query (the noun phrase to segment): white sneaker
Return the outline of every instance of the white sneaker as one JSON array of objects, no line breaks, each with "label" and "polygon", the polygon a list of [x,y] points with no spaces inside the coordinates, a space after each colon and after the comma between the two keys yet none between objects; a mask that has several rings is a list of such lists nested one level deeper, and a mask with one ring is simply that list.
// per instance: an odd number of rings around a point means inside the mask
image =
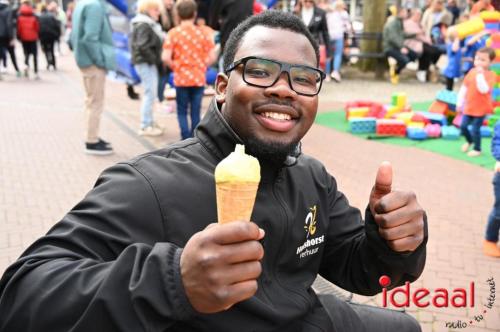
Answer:
[{"label": "white sneaker", "polygon": [[331,77],[335,82],[340,83],[341,81],[341,77],[339,72],[337,71],[333,71],[330,76],[331,76]]},{"label": "white sneaker", "polygon": [[418,81],[424,83],[426,82],[426,71],[421,70],[423,71],[418,71],[416,72],[416,76]]},{"label": "white sneaker", "polygon": [[152,127],[155,128],[160,129],[163,133],[164,127],[160,125],[156,122],[153,122]]},{"label": "white sneaker", "polygon": [[148,127],[140,129],[138,133],[141,136],[159,136],[163,134],[163,130],[157,127],[152,126],[148,126]]},{"label": "white sneaker", "polygon": [[165,103],[167,104],[162,104],[163,111],[168,114],[173,113],[174,113],[174,107],[169,103]]}]

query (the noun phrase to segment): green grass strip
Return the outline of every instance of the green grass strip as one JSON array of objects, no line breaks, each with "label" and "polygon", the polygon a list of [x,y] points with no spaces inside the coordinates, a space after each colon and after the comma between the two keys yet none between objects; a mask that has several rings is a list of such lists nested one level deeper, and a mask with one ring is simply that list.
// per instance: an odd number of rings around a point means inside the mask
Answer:
[{"label": "green grass strip", "polygon": [[[482,155],[478,157],[472,158],[461,152],[461,145],[465,142],[462,136],[459,140],[429,139],[419,141],[406,138],[396,137],[377,137],[373,134],[351,134],[357,137],[376,140],[382,143],[414,147],[447,156],[456,159],[461,160],[490,169],[494,169],[495,161],[490,152],[491,138],[482,138]],[[342,132],[350,133],[348,123],[345,119],[345,114],[343,110],[337,111],[318,113],[316,119],[316,123],[335,130]],[[413,110],[426,110],[425,106],[431,103],[416,103],[412,104]]]}]

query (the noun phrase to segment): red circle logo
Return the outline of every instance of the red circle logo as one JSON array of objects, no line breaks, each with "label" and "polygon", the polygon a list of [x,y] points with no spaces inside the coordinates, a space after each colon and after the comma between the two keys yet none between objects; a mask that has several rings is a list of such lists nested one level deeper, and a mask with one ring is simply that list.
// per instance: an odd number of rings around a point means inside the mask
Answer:
[{"label": "red circle logo", "polygon": [[391,284],[391,280],[389,276],[384,275],[379,278],[379,283],[381,286],[382,287],[387,287]]}]

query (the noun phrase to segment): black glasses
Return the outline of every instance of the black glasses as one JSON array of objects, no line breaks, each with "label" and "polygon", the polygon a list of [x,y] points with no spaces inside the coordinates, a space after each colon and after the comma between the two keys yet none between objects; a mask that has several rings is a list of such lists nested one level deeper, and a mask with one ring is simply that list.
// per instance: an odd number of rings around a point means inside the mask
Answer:
[{"label": "black glasses", "polygon": [[295,65],[283,62],[253,56],[249,56],[234,62],[225,69],[226,75],[240,65],[243,64],[243,79],[248,85],[265,88],[273,86],[279,79],[282,72],[286,72],[288,76],[288,82],[291,89],[300,95],[309,96],[316,96],[320,91],[323,80],[326,76],[320,69],[302,65]]}]

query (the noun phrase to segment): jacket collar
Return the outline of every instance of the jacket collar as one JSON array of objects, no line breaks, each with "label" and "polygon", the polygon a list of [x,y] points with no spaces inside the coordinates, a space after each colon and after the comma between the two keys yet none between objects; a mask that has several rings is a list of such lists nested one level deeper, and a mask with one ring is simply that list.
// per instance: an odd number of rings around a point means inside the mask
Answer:
[{"label": "jacket collar", "polygon": [[[208,108],[208,111],[200,123],[195,132],[195,136],[200,140],[202,144],[214,154],[218,160],[221,160],[234,151],[236,144],[244,144],[242,139],[237,135],[224,118],[214,98],[213,98]],[[289,155],[285,161],[283,166],[293,166],[297,161],[298,156],[301,154],[301,143],[299,143],[293,153]]]},{"label": "jacket collar", "polygon": [[223,117],[214,98],[213,98],[208,108],[208,111],[196,129],[195,135],[202,143],[206,147],[215,155],[218,160],[221,160],[234,150],[236,144],[243,144],[242,139],[235,133],[227,122]]}]

